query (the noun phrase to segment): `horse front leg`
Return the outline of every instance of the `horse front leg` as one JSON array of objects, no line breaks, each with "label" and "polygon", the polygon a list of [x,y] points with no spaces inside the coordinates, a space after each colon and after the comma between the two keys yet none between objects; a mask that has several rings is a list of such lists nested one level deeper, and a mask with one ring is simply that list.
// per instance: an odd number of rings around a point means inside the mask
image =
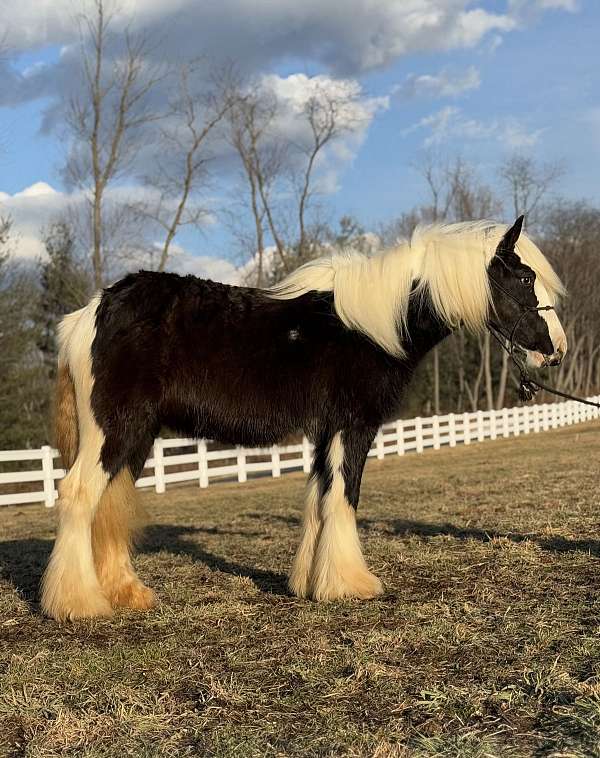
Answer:
[{"label": "horse front leg", "polygon": [[[358,504],[363,467],[375,432],[371,430],[346,430],[336,433],[326,444],[326,455],[320,455],[317,448],[312,476],[317,483],[318,507],[313,507],[314,499],[308,503],[313,508],[309,518],[305,515],[305,529],[302,543],[297,558],[302,554],[304,571],[301,596],[310,596],[317,600],[330,600],[347,597],[366,599],[381,594],[383,590],[381,583],[368,569],[362,554],[356,524],[356,509]],[[305,549],[310,544],[312,548],[312,564],[308,572],[306,567],[310,551]],[[291,581],[292,590],[296,589]]]}]

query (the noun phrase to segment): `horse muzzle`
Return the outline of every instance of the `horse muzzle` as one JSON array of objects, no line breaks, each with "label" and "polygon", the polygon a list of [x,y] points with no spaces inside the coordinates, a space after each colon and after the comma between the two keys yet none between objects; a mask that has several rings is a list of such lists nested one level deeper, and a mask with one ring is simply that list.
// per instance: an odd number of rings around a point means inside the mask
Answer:
[{"label": "horse muzzle", "polygon": [[555,367],[560,365],[563,359],[565,352],[563,349],[559,348],[553,353],[549,355],[544,354],[542,357],[543,361],[540,367]]},{"label": "horse muzzle", "polygon": [[527,351],[527,363],[529,367],[539,369],[539,368],[554,367],[560,365],[564,356],[564,352],[561,348],[550,354],[544,354],[538,351]]}]

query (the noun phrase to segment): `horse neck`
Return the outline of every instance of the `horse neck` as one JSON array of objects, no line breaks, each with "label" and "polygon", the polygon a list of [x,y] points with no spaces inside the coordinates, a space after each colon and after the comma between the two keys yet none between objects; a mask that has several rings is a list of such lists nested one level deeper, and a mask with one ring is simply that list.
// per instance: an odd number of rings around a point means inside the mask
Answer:
[{"label": "horse neck", "polygon": [[429,297],[426,293],[422,293],[418,296],[411,296],[409,303],[407,315],[407,324],[408,338],[407,343],[409,355],[416,363],[438,344],[451,334],[451,330],[436,314]]}]

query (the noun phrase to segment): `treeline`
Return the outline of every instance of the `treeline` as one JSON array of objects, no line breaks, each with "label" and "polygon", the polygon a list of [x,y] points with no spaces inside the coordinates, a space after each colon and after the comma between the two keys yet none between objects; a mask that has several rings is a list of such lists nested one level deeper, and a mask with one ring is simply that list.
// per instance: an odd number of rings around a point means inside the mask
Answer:
[{"label": "treeline", "polygon": [[0,449],[38,447],[52,440],[51,423],[52,410],[51,405],[53,383],[56,375],[57,345],[56,341],[57,325],[62,316],[82,306],[88,299],[92,291],[92,281],[88,270],[75,260],[73,238],[69,229],[64,223],[56,223],[45,234],[46,257],[32,264],[16,258],[12,254],[14,239],[11,220],[7,218],[0,220]]},{"label": "treeline", "polygon": [[[330,155],[347,153],[347,140],[362,139],[362,130],[377,108],[377,98],[364,98],[357,83],[305,76],[293,97],[285,96],[269,77],[248,82],[231,66],[213,72],[204,60],[148,65],[149,40],[128,30],[119,33],[102,0],[95,0],[90,13],[81,17],[80,53],[81,81],[64,98],[64,134],[67,151],[62,173],[76,200],[42,233],[46,254],[34,264],[15,257],[17,235],[0,207],[0,448],[37,446],[50,440],[50,397],[56,362],[56,327],[61,316],[83,305],[92,293],[131,269],[178,269],[174,242],[182,230],[217,218],[231,239],[231,255],[243,264],[243,280],[252,287],[273,284],[302,263],[336,249],[350,247],[369,254],[409,237],[417,224],[487,218],[510,221],[525,213],[527,229],[554,264],[570,292],[559,311],[571,348],[563,365],[549,374],[548,381],[576,395],[599,391],[600,278],[597,252],[600,248],[600,210],[588,203],[558,199],[563,168],[559,163],[542,164],[525,155],[508,156],[485,180],[464,158],[425,154],[413,168],[419,177],[413,185],[423,202],[374,229],[349,215],[333,223],[326,194]],[[403,412],[412,415],[492,408],[515,403],[518,382],[506,355],[491,343],[489,333],[473,336],[459,331],[431,353],[419,370]],[[217,195],[226,198],[220,208],[208,199]],[[213,171],[216,158],[225,171]]]},{"label": "treeline", "polygon": [[[72,228],[64,222],[55,223],[44,234],[46,255],[32,265],[11,256],[12,236],[10,219],[0,222],[0,449],[38,446],[51,440],[51,401],[57,354],[56,335],[59,318],[86,303],[95,289],[93,270],[86,261],[79,258]],[[569,339],[569,353],[561,368],[547,371],[547,381],[565,391],[582,396],[600,391],[600,274],[597,263],[600,246],[600,210],[584,202],[556,201],[536,210],[536,240],[554,264],[570,292],[558,310]],[[489,334],[471,335],[459,330],[429,355],[417,373],[403,409],[407,416],[501,407],[517,403],[518,378],[506,356],[489,338]],[[366,233],[354,219],[344,216],[337,229],[321,230],[323,236],[314,253],[328,253],[337,248],[357,247],[369,255],[380,243],[393,244],[399,234],[408,235],[418,221],[430,221],[435,209],[428,205],[406,214],[381,228],[379,236]],[[262,272],[275,279],[280,271],[275,256]],[[247,276],[256,277],[251,268]]]}]

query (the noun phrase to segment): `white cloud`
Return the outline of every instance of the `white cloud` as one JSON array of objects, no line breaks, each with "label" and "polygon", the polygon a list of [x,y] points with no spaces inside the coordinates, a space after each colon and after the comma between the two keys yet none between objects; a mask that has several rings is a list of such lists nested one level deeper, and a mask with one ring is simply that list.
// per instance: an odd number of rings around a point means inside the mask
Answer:
[{"label": "white cloud", "polygon": [[231,262],[224,259],[194,255],[179,245],[172,245],[171,254],[165,270],[183,275],[188,274],[229,284],[239,284],[242,280],[242,273]]},{"label": "white cloud", "polygon": [[564,11],[574,13],[578,11],[580,6],[579,0],[510,0],[509,5],[510,12],[513,16],[521,14],[525,12],[542,12],[552,10]]},{"label": "white cloud", "polygon": [[[494,13],[473,5],[472,0],[334,0],[277,0],[253,0],[222,0],[218,3],[198,2],[194,0],[129,0],[119,4],[119,12],[115,14],[115,27],[122,28],[129,23],[134,28],[144,28],[162,41],[155,54],[162,59],[198,56],[200,52],[212,60],[234,60],[239,62],[245,71],[259,71],[275,61],[296,58],[315,61],[339,74],[348,75],[388,65],[398,57],[419,51],[431,51],[470,47],[479,43],[489,32],[507,32],[514,28],[514,21],[509,14]],[[77,40],[77,15],[93,4],[84,2],[75,7],[72,0],[20,0],[4,16],[11,48],[17,52],[52,46],[68,46]]]},{"label": "white cloud", "polygon": [[424,118],[404,131],[404,135],[423,130],[428,133],[424,140],[424,146],[436,145],[456,139],[483,140],[493,140],[510,149],[531,148],[536,144],[545,130],[540,128],[530,131],[517,119],[513,117],[497,118],[486,121],[470,118],[463,113],[461,108],[454,106],[447,106]]},{"label": "white cloud", "polygon": [[34,258],[44,254],[44,247],[41,241],[41,230],[61,213],[65,211],[68,203],[68,196],[55,190],[49,185],[43,182],[38,182],[20,192],[14,194],[0,193],[0,214],[11,217],[13,221],[13,230],[17,236],[15,250],[16,256]]},{"label": "white cloud", "polygon": [[303,112],[308,101],[314,98],[323,102],[324,106],[332,99],[337,99],[337,122],[340,135],[330,143],[319,157],[318,169],[320,177],[319,190],[323,193],[331,193],[338,189],[337,173],[346,164],[352,161],[366,137],[369,128],[376,115],[389,107],[389,97],[368,97],[364,95],[360,83],[352,79],[336,79],[323,75],[309,77],[304,74],[294,74],[284,78],[271,73],[261,78],[261,86],[276,97],[278,104],[278,114],[273,129],[274,135],[283,135],[287,141],[299,146],[310,146],[312,137],[309,124]]},{"label": "white cloud", "polygon": [[570,12],[575,12],[579,10],[579,5],[578,0],[537,0],[537,5],[543,10],[552,9],[569,11]]},{"label": "white cloud", "polygon": [[471,47],[478,43],[489,31],[506,32],[513,30],[516,25],[514,19],[507,15],[491,14],[480,7],[460,13],[456,18],[456,22],[447,31],[447,35],[443,47],[447,49]]},{"label": "white cloud", "polygon": [[473,65],[464,71],[454,73],[445,69],[436,74],[408,75],[403,83],[395,86],[392,90],[392,94],[402,100],[423,96],[430,97],[446,97],[455,98],[471,90],[479,88],[481,81],[479,72]]},{"label": "white cloud", "polygon": [[[58,191],[45,182],[38,182],[15,194],[10,194],[0,191],[0,215],[12,217],[15,237],[15,254],[19,257],[32,259],[45,256],[45,249],[42,240],[43,230],[71,209],[82,203],[85,197],[80,193],[68,193]],[[169,269],[181,273],[192,273],[196,275],[235,284],[239,278],[233,265],[225,260],[207,257],[194,256],[177,245],[172,245],[173,257],[169,264]],[[150,200],[149,189],[137,187],[115,187],[107,193],[107,201],[122,202],[132,197],[134,192],[137,201],[144,195]],[[140,252],[138,265],[148,265],[148,254]],[[129,251],[128,261],[134,262],[136,255]],[[209,216],[206,223],[213,223],[214,219]]]}]

